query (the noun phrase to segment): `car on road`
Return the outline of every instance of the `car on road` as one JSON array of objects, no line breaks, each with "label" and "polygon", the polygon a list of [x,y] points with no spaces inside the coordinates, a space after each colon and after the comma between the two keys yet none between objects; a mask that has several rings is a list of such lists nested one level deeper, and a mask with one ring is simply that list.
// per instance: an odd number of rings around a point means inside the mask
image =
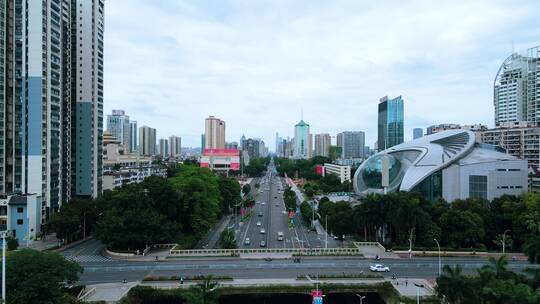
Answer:
[{"label": "car on road", "polygon": [[248,236],[246,239],[245,237],[244,244],[245,245],[250,245],[251,243],[250,239]]},{"label": "car on road", "polygon": [[279,197],[276,196],[273,198],[277,199]]},{"label": "car on road", "polygon": [[260,203],[263,205],[265,205],[265,202]]},{"label": "car on road", "polygon": [[262,217],[263,215],[262,211],[261,213],[260,211],[258,214],[258,217]]},{"label": "car on road", "polygon": [[261,228],[260,232],[261,234],[265,234],[265,232],[266,232],[264,228]]},{"label": "car on road", "polygon": [[260,242],[260,247],[266,247],[266,243],[264,240]]},{"label": "car on road", "polygon": [[277,240],[279,241],[283,241],[284,237],[283,232],[278,232],[277,236]]},{"label": "car on road", "polygon": [[381,264],[376,264],[369,267],[372,272],[388,272],[390,271],[389,267],[385,266]]},{"label": "car on road", "polygon": [[256,226],[261,226],[261,222],[259,220],[256,224]]}]

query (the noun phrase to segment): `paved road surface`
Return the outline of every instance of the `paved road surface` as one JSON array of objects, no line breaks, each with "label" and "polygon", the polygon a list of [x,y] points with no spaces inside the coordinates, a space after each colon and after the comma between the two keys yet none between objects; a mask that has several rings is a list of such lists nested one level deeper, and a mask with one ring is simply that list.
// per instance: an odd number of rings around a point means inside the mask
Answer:
[{"label": "paved road surface", "polygon": [[[240,248],[259,248],[261,241],[265,241],[267,248],[279,248],[314,247],[321,248],[326,246],[325,235],[319,235],[315,232],[311,231],[301,219],[300,213],[294,219],[294,228],[289,228],[288,223],[288,216],[283,197],[283,191],[286,187],[284,180],[278,176],[276,169],[272,161],[267,170],[267,174],[260,179],[260,187],[255,197],[256,203],[253,208],[251,218],[247,221],[237,230],[236,239]],[[339,247],[340,243],[329,237],[328,240],[328,247]],[[283,232],[284,237],[283,241],[278,241],[278,233]],[[250,238],[250,244],[246,244],[246,238]],[[260,232],[263,227],[266,233]]]},{"label": "paved road surface", "polygon": [[[295,278],[299,275],[314,274],[365,273],[369,272],[369,267],[374,262],[370,260],[355,258],[313,257],[313,258],[304,257],[301,263],[294,263],[290,260],[276,260],[269,262],[257,260],[245,260],[236,258],[208,259],[182,259],[165,262],[117,262],[113,263],[99,262],[81,262],[85,270],[81,277],[81,283],[88,284],[115,282],[124,280],[133,281],[140,280],[148,275],[180,275],[184,276],[203,275],[227,275],[237,279],[260,278]],[[438,271],[438,260],[434,258],[416,258],[411,260],[406,259],[398,260],[383,260],[379,262],[391,268],[391,272],[381,274],[386,277],[396,274],[400,278],[436,278]],[[478,268],[486,264],[487,260],[479,258],[444,258],[443,264],[454,265],[458,264],[462,266],[465,273],[473,273]],[[509,269],[520,271],[531,265],[525,262],[509,262]]]}]

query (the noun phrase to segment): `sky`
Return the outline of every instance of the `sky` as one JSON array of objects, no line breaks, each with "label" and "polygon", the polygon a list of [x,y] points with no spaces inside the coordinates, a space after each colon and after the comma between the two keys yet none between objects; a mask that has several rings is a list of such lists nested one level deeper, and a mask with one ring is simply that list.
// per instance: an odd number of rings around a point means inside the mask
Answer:
[{"label": "sky", "polygon": [[451,1],[415,0],[376,1],[356,0],[347,1],[297,0],[151,0],[111,0],[105,2],[105,110],[108,115],[112,109],[122,109],[141,126],[145,125],[157,128],[158,138],[174,135],[181,136],[183,147],[199,147],[205,117],[213,115],[226,121],[226,141],[239,141],[240,136],[263,138],[272,151],[275,145],[275,132],[284,137],[294,137],[294,126],[302,117],[310,126],[312,134],[329,133],[333,136],[342,131],[365,131],[367,144],[372,148],[377,136],[377,106],[380,98],[387,95],[391,98],[401,95],[404,99],[405,125],[405,140],[412,139],[412,129],[440,123],[481,124],[493,125],[493,80],[501,64],[514,50],[521,53],[540,44],[540,1],[455,0]]}]

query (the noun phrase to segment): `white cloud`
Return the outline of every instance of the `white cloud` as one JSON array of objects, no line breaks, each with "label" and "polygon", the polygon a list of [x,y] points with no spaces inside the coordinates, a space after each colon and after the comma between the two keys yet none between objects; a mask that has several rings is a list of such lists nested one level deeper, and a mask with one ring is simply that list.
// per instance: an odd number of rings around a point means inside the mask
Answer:
[{"label": "white cloud", "polygon": [[272,145],[276,131],[283,135],[293,135],[293,124],[299,120],[301,108],[313,131],[334,133],[344,130],[364,130],[367,135],[367,142],[372,144],[376,137],[376,111],[378,99],[382,96],[403,95],[405,102],[406,138],[411,137],[412,128],[443,122],[492,124],[492,81],[499,64],[510,53],[512,40],[521,49],[539,44],[540,31],[536,21],[540,6],[536,1],[357,1],[165,1],[115,0],[106,2],[105,107],[107,112],[114,108],[124,109],[141,124],[157,127],[159,136],[180,135],[186,145],[199,146],[205,116],[214,115],[227,121],[227,141],[237,141],[242,134],[263,138]]}]

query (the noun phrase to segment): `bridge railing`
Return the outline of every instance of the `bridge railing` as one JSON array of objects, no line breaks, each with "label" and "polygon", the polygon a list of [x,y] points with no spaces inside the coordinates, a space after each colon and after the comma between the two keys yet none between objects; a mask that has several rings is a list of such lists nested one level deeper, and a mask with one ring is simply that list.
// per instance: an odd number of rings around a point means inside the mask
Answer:
[{"label": "bridge railing", "polygon": [[170,250],[170,255],[173,256],[238,256],[241,254],[287,254],[307,256],[328,255],[360,255],[362,254],[359,248],[265,248],[261,248],[259,249],[204,249],[182,250],[178,250],[174,249]]},{"label": "bridge railing", "polygon": [[386,251],[385,247],[381,244],[378,242],[354,242],[354,245],[358,247],[361,246],[375,246],[380,248],[381,250]]}]

